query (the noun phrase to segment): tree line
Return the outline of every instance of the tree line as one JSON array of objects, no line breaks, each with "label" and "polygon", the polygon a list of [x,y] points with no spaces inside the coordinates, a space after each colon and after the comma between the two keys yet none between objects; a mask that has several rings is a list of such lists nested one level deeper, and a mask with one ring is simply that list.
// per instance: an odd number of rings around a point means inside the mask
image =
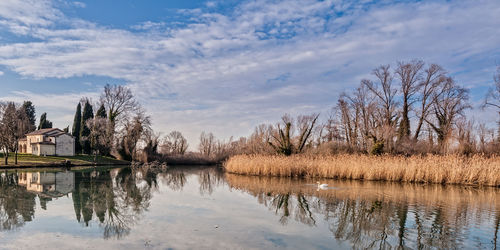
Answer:
[{"label": "tree line", "polygon": [[233,154],[280,154],[289,155],[299,153],[340,153],[401,154],[406,155],[431,153],[436,154],[458,153],[463,154],[481,153],[490,155],[500,153],[500,65],[493,77],[493,84],[485,97],[481,108],[492,112],[499,119],[498,130],[495,135],[495,130],[466,117],[466,111],[472,107],[469,101],[469,90],[455,81],[444,68],[436,64],[427,64],[419,59],[406,62],[398,62],[394,68],[389,65],[381,65],[372,71],[372,79],[362,79],[357,88],[352,91],[341,94],[325,121],[321,122],[318,113],[293,117],[286,113],[278,124],[262,124],[256,127],[251,135],[235,141],[231,139],[226,143],[210,138],[203,134],[200,138],[200,153],[207,154],[223,158]]},{"label": "tree line", "polygon": [[[162,137],[151,128],[151,120],[128,87],[116,85],[106,85],[97,102],[85,97],[77,104],[72,129],[66,128],[75,138],[75,149],[78,154],[113,156],[125,160],[146,162],[173,156],[199,157],[219,161],[235,154],[269,154],[324,153],[419,154],[433,153],[440,154],[456,152],[466,154],[477,153],[500,154],[500,65],[493,78],[493,84],[484,99],[482,108],[495,111],[499,121],[497,132],[466,117],[466,110],[472,107],[469,101],[469,90],[457,83],[444,68],[436,64],[427,64],[419,59],[406,62],[397,62],[394,68],[389,65],[381,65],[373,70],[371,79],[363,79],[353,91],[342,93],[326,119],[321,120],[319,113],[294,117],[285,114],[279,123],[258,125],[250,136],[228,141],[216,139],[212,133],[202,132],[199,139],[198,152],[189,152],[186,138],[178,131],[173,131]],[[26,134],[36,129],[35,107],[29,100],[20,105],[10,102],[0,103],[0,147],[4,153],[6,165],[9,152],[15,152],[17,165],[18,141]],[[40,118],[38,129],[51,128],[52,124],[43,113]]]}]

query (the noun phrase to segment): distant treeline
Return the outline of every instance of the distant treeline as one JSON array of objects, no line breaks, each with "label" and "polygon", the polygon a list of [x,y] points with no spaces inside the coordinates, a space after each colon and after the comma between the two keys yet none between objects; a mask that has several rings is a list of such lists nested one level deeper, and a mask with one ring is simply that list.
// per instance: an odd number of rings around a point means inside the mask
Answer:
[{"label": "distant treeline", "polygon": [[[438,64],[427,64],[419,60],[407,62],[398,62],[393,70],[390,65],[382,65],[372,71],[373,79],[363,79],[355,90],[349,93],[342,93],[326,119],[321,119],[319,114],[299,115],[295,118],[286,113],[278,124],[259,124],[250,136],[228,141],[217,140],[212,133],[201,132],[198,152],[186,152],[189,144],[180,131],[173,131],[162,137],[151,128],[151,118],[137,101],[129,88],[117,85],[106,85],[98,101],[94,103],[90,98],[83,97],[77,105],[72,129],[64,128],[76,138],[76,153],[112,156],[125,160],[147,162],[175,157],[176,161],[182,161],[182,157],[199,160],[203,158],[211,162],[221,161],[235,154],[278,154],[289,155],[299,153],[333,154],[337,153],[400,154],[406,155],[421,154],[446,154],[450,153],[471,154],[500,154],[500,122],[497,131],[467,118],[464,111],[471,108],[468,90],[459,84]],[[18,140],[36,128],[35,107],[29,100],[20,105],[12,102],[0,103],[0,147],[5,153],[18,151]],[[493,84],[484,99],[482,106],[500,119],[500,65],[493,77]],[[52,128],[45,112],[40,118],[38,129]]]},{"label": "distant treeline", "polygon": [[[320,122],[319,114],[301,115],[294,118],[287,114],[282,117],[281,122],[274,125],[264,124],[257,126],[251,136],[226,143],[214,140],[211,135],[202,135],[200,139],[200,152],[208,152],[218,158],[223,158],[235,154],[278,154],[289,155],[303,152],[321,154],[352,153],[413,155],[418,154],[444,154],[455,153],[468,155],[478,153],[490,155],[500,153],[500,122],[497,131],[466,117],[466,110],[472,108],[469,102],[469,91],[458,83],[438,64],[426,64],[418,59],[407,62],[398,62],[393,70],[390,65],[382,65],[372,71],[373,79],[363,79],[354,91],[340,94],[336,104],[324,122]],[[493,77],[493,84],[484,99],[481,108],[491,110],[491,114],[500,120],[500,65]]]}]

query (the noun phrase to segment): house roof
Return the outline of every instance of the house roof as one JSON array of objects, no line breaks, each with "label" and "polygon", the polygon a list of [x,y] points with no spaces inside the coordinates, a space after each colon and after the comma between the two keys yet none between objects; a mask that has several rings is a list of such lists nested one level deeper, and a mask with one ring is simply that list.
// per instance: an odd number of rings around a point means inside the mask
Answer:
[{"label": "house roof", "polygon": [[53,142],[47,141],[44,141],[40,142],[34,142],[30,144],[33,145],[40,144],[43,145],[55,145],[55,143]]},{"label": "house roof", "polygon": [[62,132],[60,129],[56,128],[48,128],[44,129],[40,129],[27,134],[25,135],[45,135],[49,133],[57,131],[57,132],[61,131]]},{"label": "house roof", "polygon": [[30,133],[26,134],[26,136],[41,135],[49,136],[53,137],[57,137],[65,134],[71,136],[73,136],[57,128],[48,128],[46,129],[42,129],[34,131]]}]

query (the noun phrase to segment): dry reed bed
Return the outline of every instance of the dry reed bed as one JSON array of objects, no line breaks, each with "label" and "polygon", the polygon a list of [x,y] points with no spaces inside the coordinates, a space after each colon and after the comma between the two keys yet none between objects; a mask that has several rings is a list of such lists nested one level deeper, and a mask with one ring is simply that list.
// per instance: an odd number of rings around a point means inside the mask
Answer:
[{"label": "dry reed bed", "polygon": [[238,155],[230,158],[224,164],[226,171],[230,173],[263,176],[299,177],[314,178],[326,178],[360,180],[392,181],[426,183],[457,184],[492,186],[500,186],[500,156],[488,157],[477,155],[469,157],[454,155],[438,156],[440,155],[413,156],[409,157],[399,156],[340,155],[330,156],[298,155],[288,156]]},{"label": "dry reed bed", "polygon": [[367,200],[368,201],[385,201],[423,205],[427,207],[449,207],[464,206],[473,209],[496,211],[500,208],[500,192],[495,188],[486,188],[466,187],[437,185],[433,184],[428,185],[416,184],[405,184],[390,182],[372,182],[352,181],[324,180],[332,189],[318,191],[316,187],[308,184],[315,184],[310,180],[287,178],[265,177],[259,177],[231,174],[227,174],[226,179],[231,188],[244,191],[254,196],[258,196],[262,194],[271,195],[291,193],[317,197],[328,200],[335,199]]}]

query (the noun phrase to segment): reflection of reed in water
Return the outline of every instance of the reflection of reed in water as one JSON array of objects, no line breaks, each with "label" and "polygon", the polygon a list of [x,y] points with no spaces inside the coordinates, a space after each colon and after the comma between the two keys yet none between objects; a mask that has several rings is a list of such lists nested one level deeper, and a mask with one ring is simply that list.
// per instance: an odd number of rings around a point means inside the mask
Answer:
[{"label": "reflection of reed in water", "polygon": [[322,217],[336,239],[348,241],[355,248],[370,248],[403,247],[421,248],[427,246],[442,248],[457,248],[465,245],[472,225],[483,225],[489,237],[481,243],[488,247],[496,246],[500,217],[500,191],[493,188],[480,188],[434,185],[403,184],[395,183],[344,181],[328,181],[328,185],[336,188],[317,192],[313,181],[298,180],[289,178],[255,177],[227,174],[226,179],[231,188],[244,191],[256,197],[258,202],[275,211],[280,217],[280,222],[286,222],[290,218],[308,225],[317,224]]}]

